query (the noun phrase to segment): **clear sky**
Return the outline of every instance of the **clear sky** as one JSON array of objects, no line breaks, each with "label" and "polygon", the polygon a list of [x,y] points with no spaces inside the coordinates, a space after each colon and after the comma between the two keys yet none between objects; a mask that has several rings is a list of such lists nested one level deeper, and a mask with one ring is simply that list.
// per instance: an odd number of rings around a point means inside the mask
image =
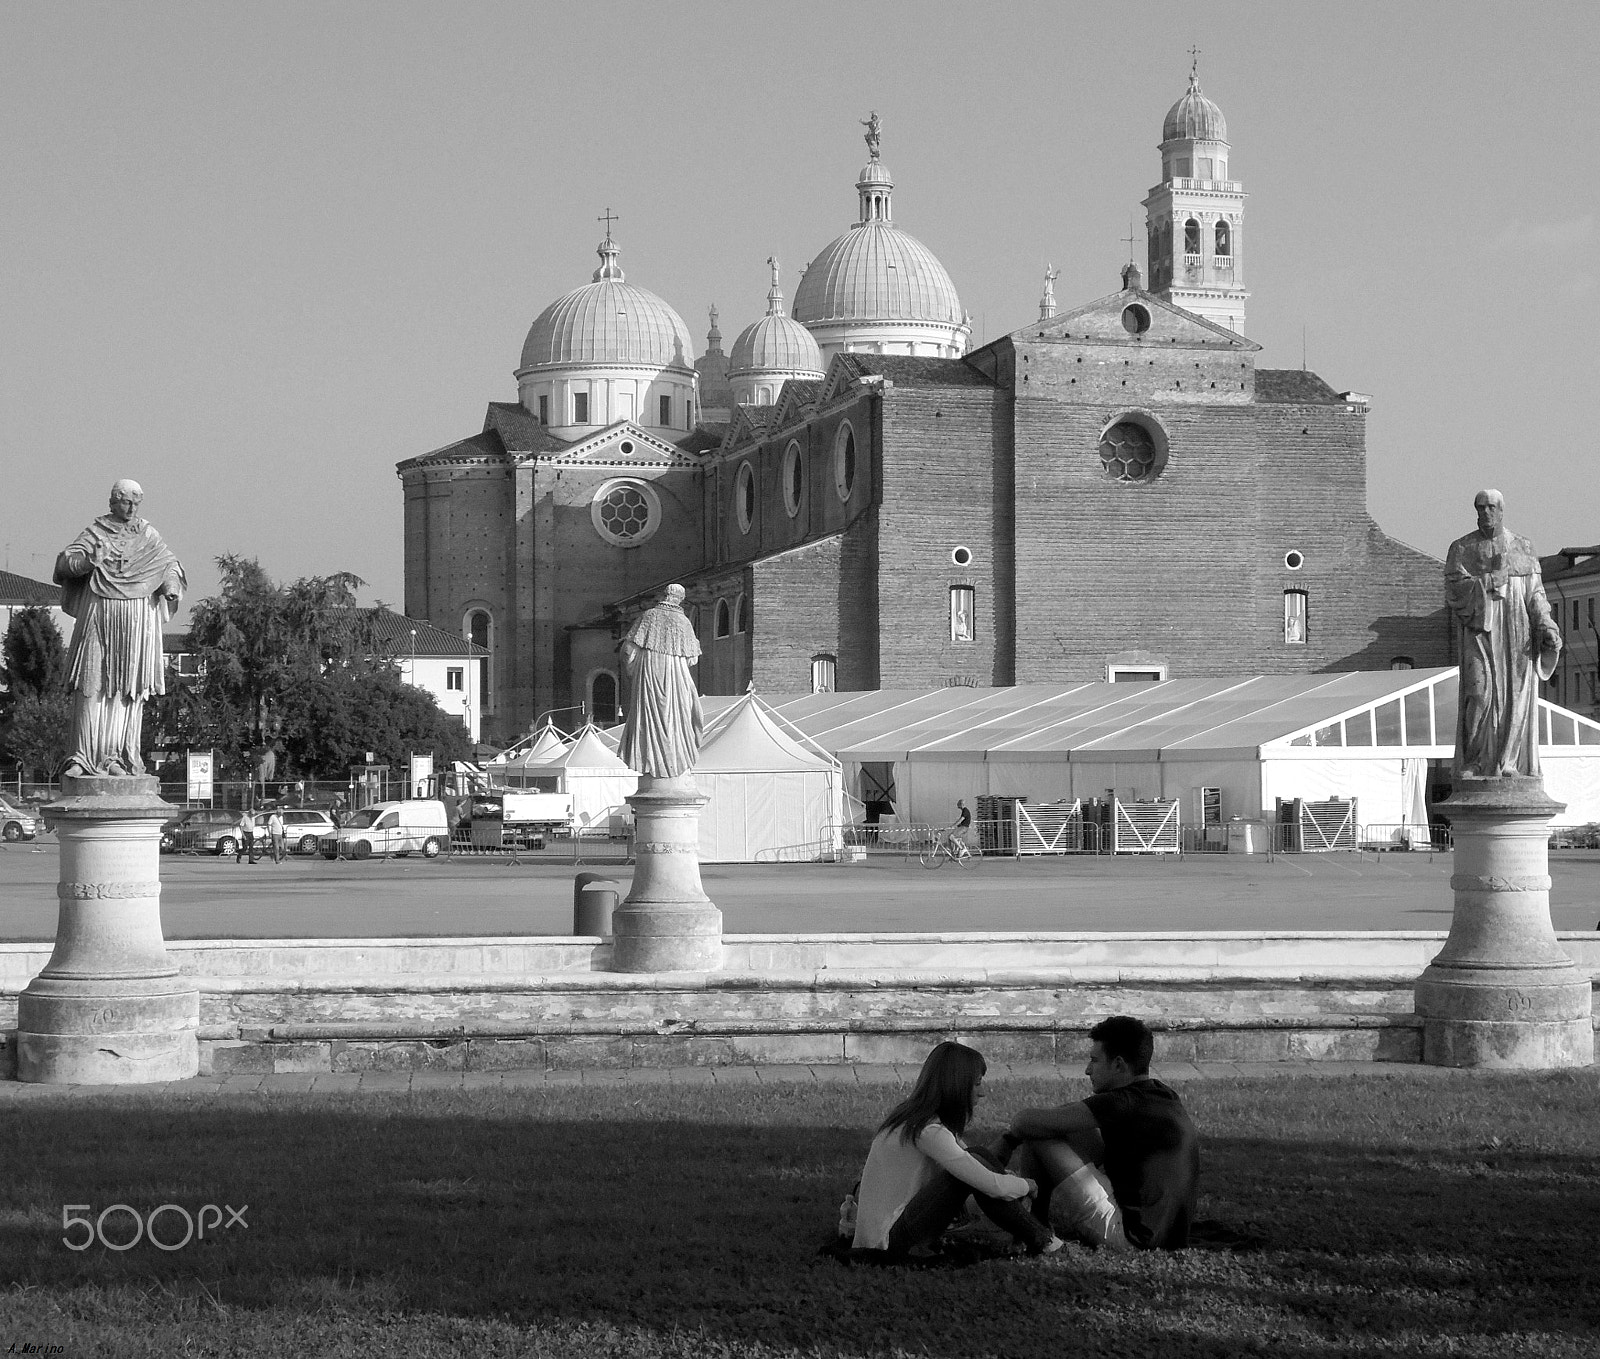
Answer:
[{"label": "clear sky", "polygon": [[1544,551],[1600,541],[1592,416],[1600,382],[1600,178],[1594,163],[1600,4],[1264,4],[678,3],[20,3],[0,7],[0,279],[0,565],[46,579],[55,553],[95,513],[118,475],[144,483],[147,513],[188,565],[194,596],[214,591],[217,553],[256,555],[276,577],[355,570],[386,603],[402,604],[401,495],[393,464],[480,430],[486,401],[515,399],[513,371],[532,317],[592,274],[603,209],[613,209],[627,277],[670,301],[700,340],[714,300],[726,344],[764,309],[767,255],[778,254],[791,299],[800,268],[854,220],[863,117],[878,110],[899,223],[940,256],[984,340],[1034,319],[1046,262],[1055,263],[1062,310],[1116,290],[1130,222],[1157,175],[1161,117],[1185,89],[1191,45],[1199,45],[1202,85],[1228,118],[1233,177],[1244,182],[1248,330],[1268,367],[1308,364],[1337,388],[1370,392],[1369,504],[1383,529],[1436,555],[1473,524],[1471,494],[1489,484],[1507,493],[1509,523]]}]

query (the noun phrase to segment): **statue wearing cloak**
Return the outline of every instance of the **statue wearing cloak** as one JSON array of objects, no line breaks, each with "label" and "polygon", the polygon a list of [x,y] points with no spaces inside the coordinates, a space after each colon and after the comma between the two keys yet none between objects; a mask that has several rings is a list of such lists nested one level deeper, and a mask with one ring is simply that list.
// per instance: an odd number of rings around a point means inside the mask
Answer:
[{"label": "statue wearing cloak", "polygon": [[640,774],[668,780],[692,772],[703,732],[703,710],[690,668],[702,653],[696,635],[681,606],[685,591],[680,585],[669,586],[665,599],[642,614],[622,642],[623,659],[632,690],[620,752],[621,758]]},{"label": "statue wearing cloak", "polygon": [[145,772],[140,752],[143,704],[148,695],[164,693],[163,622],[173,614],[187,584],[181,565],[154,528],[134,512],[143,493],[129,493],[130,483],[119,482],[112,495],[112,512],[93,520],[57,558],[53,580],[62,587],[62,610],[76,619],[68,659],[68,684],[74,694],[71,746],[65,772],[83,775],[136,775]]},{"label": "statue wearing cloak", "polygon": [[1530,541],[1494,524],[1456,540],[1448,550],[1445,569],[1446,600],[1459,640],[1460,673],[1455,765],[1456,777],[1539,776],[1537,691],[1539,681],[1553,673],[1561,639],[1544,591],[1539,562]]}]

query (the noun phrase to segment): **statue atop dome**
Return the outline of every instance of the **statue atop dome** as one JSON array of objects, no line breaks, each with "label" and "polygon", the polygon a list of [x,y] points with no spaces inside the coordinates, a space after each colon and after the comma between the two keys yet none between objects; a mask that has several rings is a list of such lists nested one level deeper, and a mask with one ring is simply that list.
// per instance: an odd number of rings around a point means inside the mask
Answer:
[{"label": "statue atop dome", "polygon": [[876,111],[872,111],[868,119],[860,122],[867,130],[864,136],[869,152],[869,157],[872,162],[877,162],[880,157],[881,129],[881,121]]}]

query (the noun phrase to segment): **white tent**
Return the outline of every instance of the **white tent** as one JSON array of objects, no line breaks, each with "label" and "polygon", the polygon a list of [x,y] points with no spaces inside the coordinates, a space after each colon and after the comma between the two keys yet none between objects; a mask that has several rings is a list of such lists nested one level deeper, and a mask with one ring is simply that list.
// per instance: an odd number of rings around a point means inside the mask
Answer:
[{"label": "white tent", "polygon": [[553,791],[569,793],[573,799],[573,823],[576,828],[621,834],[627,823],[630,811],[624,799],[636,790],[639,776],[608,747],[593,726],[582,728],[572,743],[532,770],[528,777],[556,778]]},{"label": "white tent", "polygon": [[539,775],[549,775],[545,767],[569,748],[573,740],[551,724],[547,724],[485,764],[485,768],[496,781],[511,787],[544,787],[549,777],[539,779]]},{"label": "white tent", "polygon": [[710,798],[700,817],[700,859],[705,862],[743,862],[831,858],[841,845],[844,814],[842,772],[839,762],[790,735],[755,694],[745,694],[722,712],[704,735],[694,772],[698,788]]},{"label": "white tent", "polygon": [[[1222,818],[1273,816],[1279,799],[1357,798],[1360,823],[1398,840],[1423,821],[1428,766],[1453,758],[1458,672],[1448,669],[1114,683],[816,694],[773,700],[773,711],[843,762],[848,787],[870,766],[892,765],[896,816],[900,823],[950,825],[957,799],[991,794],[1027,797],[1032,804],[1114,794],[1125,801],[1157,797],[1180,800],[1183,823],[1196,824],[1200,789],[1220,790]],[[1540,757],[1547,791],[1567,806],[1555,825],[1600,822],[1600,725],[1540,699]]]}]

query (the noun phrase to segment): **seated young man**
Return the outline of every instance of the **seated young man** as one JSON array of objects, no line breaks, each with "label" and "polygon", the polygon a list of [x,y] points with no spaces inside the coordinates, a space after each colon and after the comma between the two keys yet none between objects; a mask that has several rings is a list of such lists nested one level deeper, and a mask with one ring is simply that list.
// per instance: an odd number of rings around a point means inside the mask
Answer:
[{"label": "seated young man", "polygon": [[1047,1109],[1026,1109],[1016,1116],[997,1150],[1004,1156],[1021,1147],[1017,1173],[1039,1183],[1032,1211],[1048,1226],[1052,1197],[1073,1233],[1091,1244],[1118,1250],[1185,1247],[1195,1210],[1199,1171],[1198,1134],[1177,1092],[1149,1075],[1154,1039],[1144,1022],[1131,1016],[1113,1016],[1093,1027],[1087,1073],[1094,1094],[1080,1102]]}]

